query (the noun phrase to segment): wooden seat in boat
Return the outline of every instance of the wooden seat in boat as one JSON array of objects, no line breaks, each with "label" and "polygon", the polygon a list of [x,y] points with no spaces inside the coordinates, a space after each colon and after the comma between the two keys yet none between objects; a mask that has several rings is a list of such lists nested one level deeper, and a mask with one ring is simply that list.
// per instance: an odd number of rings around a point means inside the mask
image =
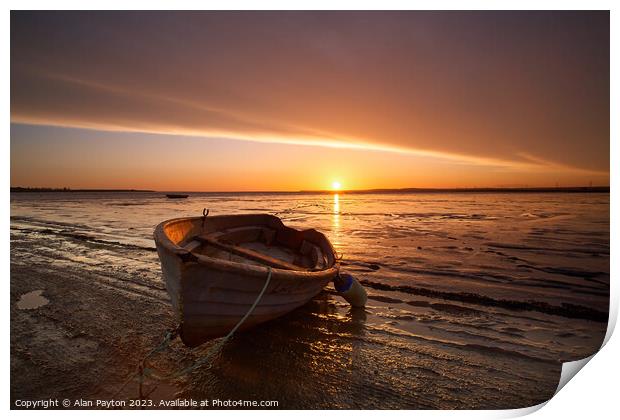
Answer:
[{"label": "wooden seat in boat", "polygon": [[207,234],[205,235],[200,235],[195,237],[195,240],[201,243],[215,247],[250,260],[258,262],[272,267],[290,270],[303,271],[308,269],[273,257],[247,248],[221,242],[216,239],[218,235]]},{"label": "wooden seat in boat", "polygon": [[[194,237],[183,247],[192,253],[202,246],[207,245],[247,259],[256,262],[275,268],[300,271],[315,270],[321,270],[325,268],[327,263],[319,247],[312,243],[304,240],[301,245],[296,261],[290,262],[281,259],[240,245],[239,244],[257,242],[262,243],[268,246],[272,245],[277,235],[276,230],[258,226],[243,227],[233,228],[208,234],[203,234]],[[303,266],[301,260],[305,257],[309,260],[309,266]]]}]

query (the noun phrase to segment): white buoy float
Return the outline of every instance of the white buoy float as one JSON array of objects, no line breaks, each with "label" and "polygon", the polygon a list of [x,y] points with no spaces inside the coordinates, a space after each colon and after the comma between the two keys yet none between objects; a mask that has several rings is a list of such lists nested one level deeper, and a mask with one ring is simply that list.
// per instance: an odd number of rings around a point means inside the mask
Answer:
[{"label": "white buoy float", "polygon": [[365,307],[367,300],[367,294],[364,288],[355,277],[349,274],[345,274],[339,273],[334,279],[334,286],[336,290],[346,301],[350,303],[352,307]]}]

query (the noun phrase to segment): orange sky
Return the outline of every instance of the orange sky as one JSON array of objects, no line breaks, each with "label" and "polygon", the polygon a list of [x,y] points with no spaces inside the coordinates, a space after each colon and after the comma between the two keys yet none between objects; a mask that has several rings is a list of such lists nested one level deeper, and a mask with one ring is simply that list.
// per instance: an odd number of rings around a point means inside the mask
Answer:
[{"label": "orange sky", "polygon": [[73,188],[139,188],[177,190],[277,190],[326,189],[338,178],[346,189],[363,188],[580,185],[609,184],[609,12],[339,12],[326,13],[258,12],[165,13],[145,12],[11,12],[11,184],[26,186],[69,186]]}]

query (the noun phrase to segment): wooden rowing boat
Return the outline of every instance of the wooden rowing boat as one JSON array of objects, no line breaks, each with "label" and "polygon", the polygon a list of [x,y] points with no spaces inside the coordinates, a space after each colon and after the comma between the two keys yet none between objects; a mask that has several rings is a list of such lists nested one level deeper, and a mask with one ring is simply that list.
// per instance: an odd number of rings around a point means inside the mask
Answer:
[{"label": "wooden rowing boat", "polygon": [[298,230],[285,226],[279,218],[266,214],[239,215],[183,218],[164,221],[155,228],[154,237],[167,289],[180,322],[180,336],[187,346],[196,346],[212,338],[226,335],[248,311],[265,284],[271,266],[272,276],[264,295],[240,329],[246,329],[285,314],[306,303],[320,292],[326,284],[338,274],[339,266],[333,247],[325,235],[313,229]]}]

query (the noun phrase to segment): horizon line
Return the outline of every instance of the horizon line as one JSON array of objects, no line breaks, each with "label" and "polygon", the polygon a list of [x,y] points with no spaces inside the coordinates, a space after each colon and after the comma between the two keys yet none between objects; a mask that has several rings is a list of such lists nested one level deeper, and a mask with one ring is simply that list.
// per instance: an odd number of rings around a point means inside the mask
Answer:
[{"label": "horizon line", "polygon": [[422,193],[429,192],[610,192],[610,185],[590,185],[588,186],[540,186],[532,187],[528,186],[502,187],[442,187],[438,188],[424,187],[384,188],[337,190],[328,189],[310,190],[248,190],[226,191],[201,191],[179,190],[160,190],[125,188],[77,188],[73,189],[68,187],[59,188],[53,187],[10,187],[10,192],[133,192],[156,193],[178,193],[211,194],[332,194],[347,193],[351,194],[370,193],[413,193],[418,192]]}]

